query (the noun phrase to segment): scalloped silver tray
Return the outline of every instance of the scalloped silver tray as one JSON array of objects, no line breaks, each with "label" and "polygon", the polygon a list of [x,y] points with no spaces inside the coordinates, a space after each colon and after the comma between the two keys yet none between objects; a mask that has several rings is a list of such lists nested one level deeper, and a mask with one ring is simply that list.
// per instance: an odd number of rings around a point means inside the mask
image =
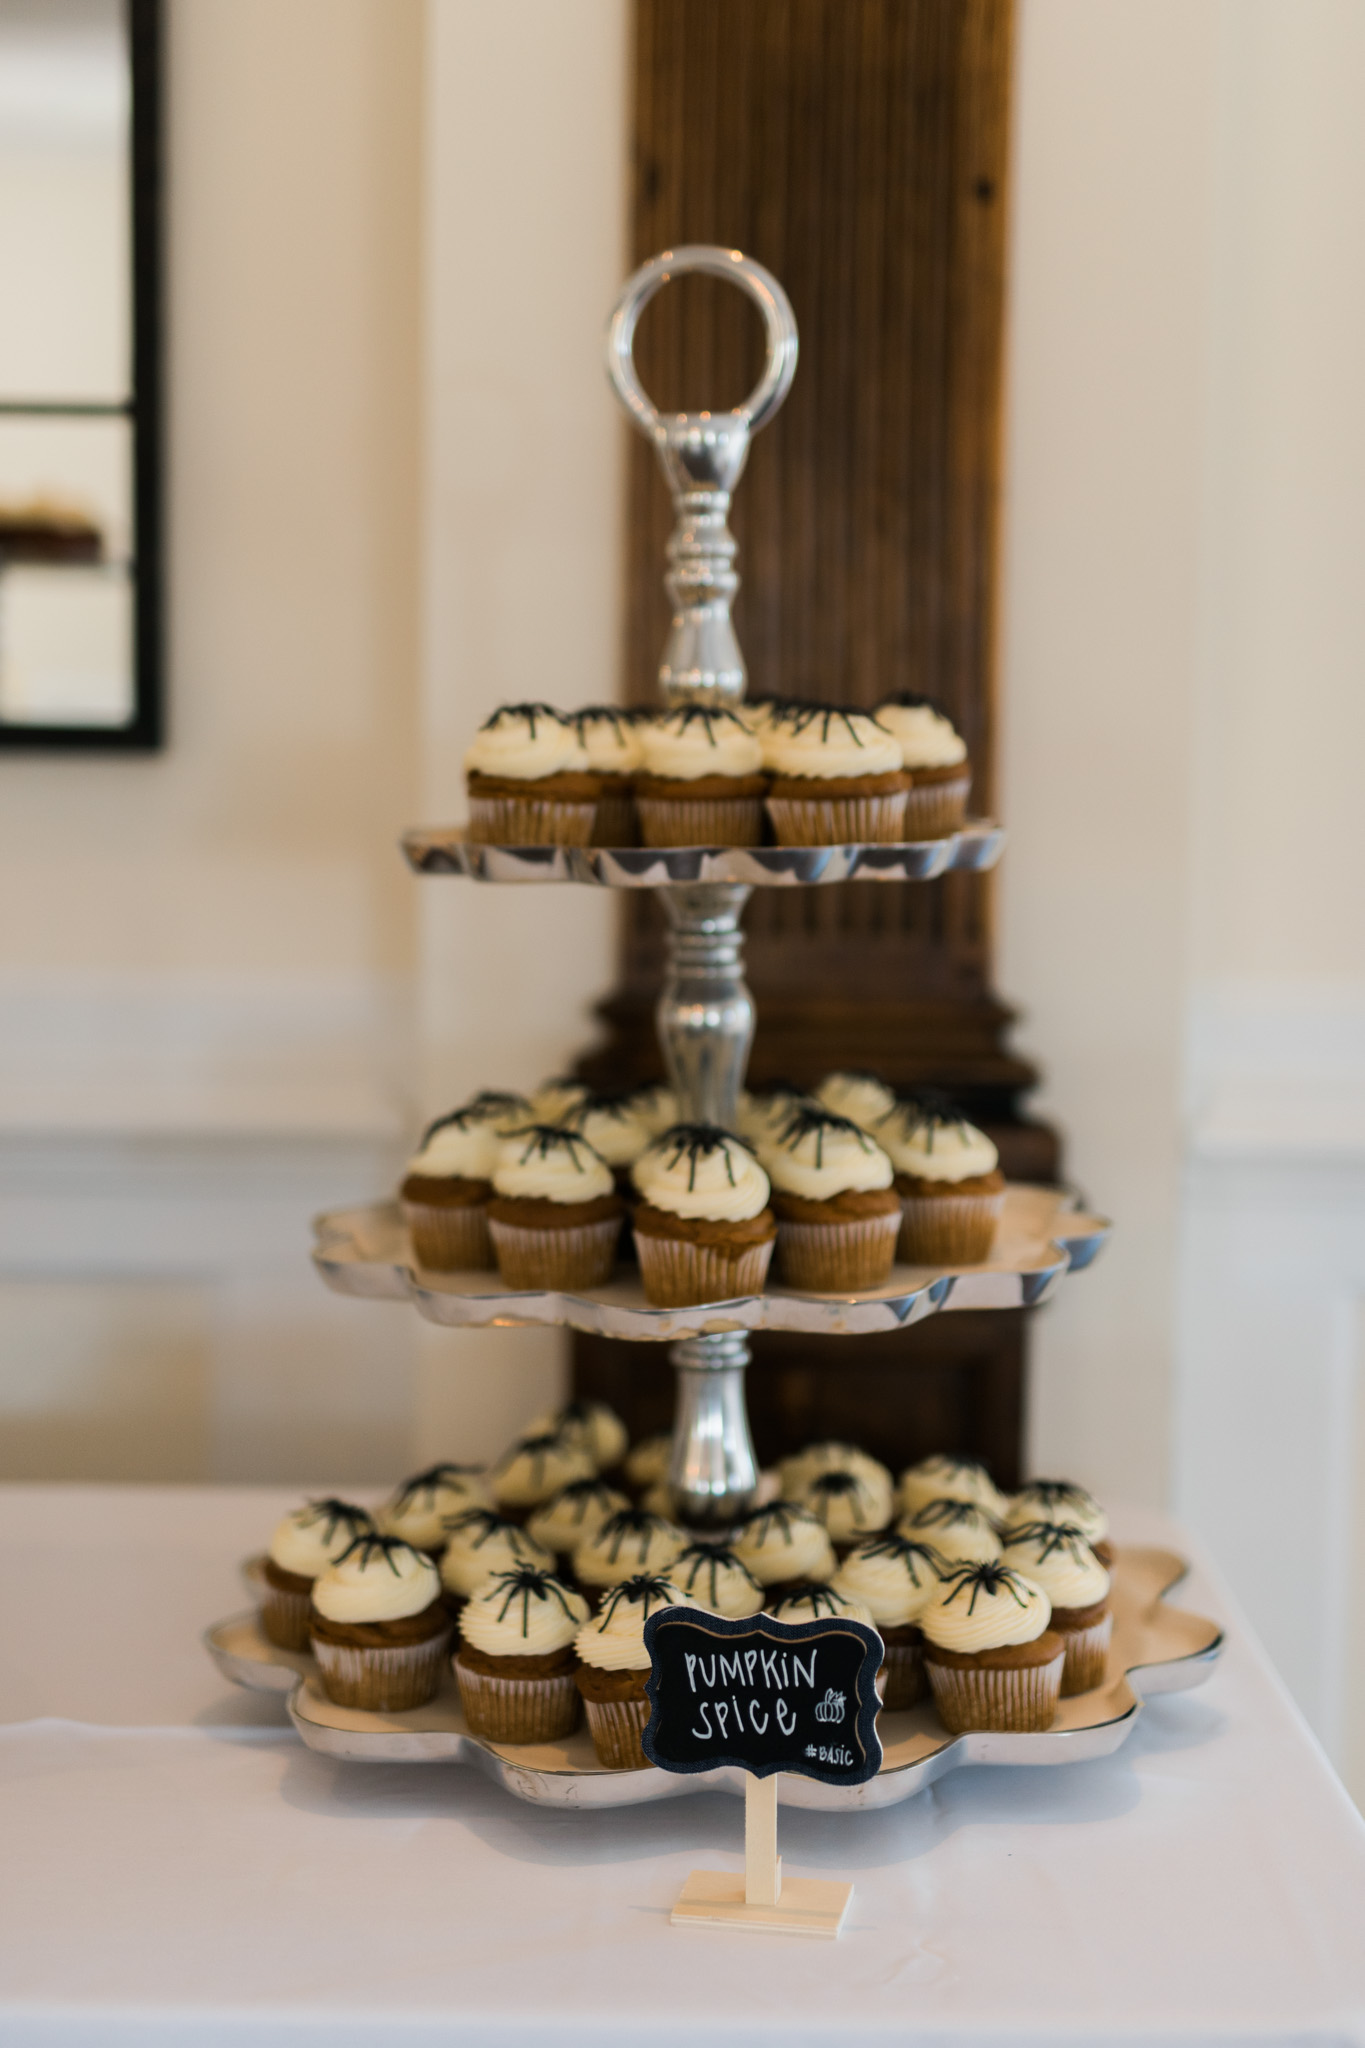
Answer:
[{"label": "scalloped silver tray", "polygon": [[985,1264],[949,1272],[897,1265],[885,1288],[860,1296],[802,1294],[776,1285],[760,1295],[686,1309],[658,1309],[647,1304],[638,1276],[625,1266],[603,1287],[576,1293],[507,1291],[490,1272],[435,1274],[416,1266],[399,1206],[389,1202],[326,1213],[315,1220],[314,1262],[329,1286],[343,1294],[364,1298],[412,1301],[427,1320],[453,1326],[559,1324],[616,1338],[669,1341],[688,1336],[738,1330],[779,1329],[855,1336],[899,1328],[942,1310],[1032,1306],[1045,1298],[1068,1271],[1080,1271],[1092,1261],[1110,1233],[1109,1223],[1076,1207],[1071,1197],[1055,1189],[1010,1184],[997,1242],[997,1256]]},{"label": "scalloped silver tray", "polygon": [[994,866],[1003,851],[1005,834],[993,821],[978,820],[947,838],[912,842],[797,848],[580,848],[503,846],[467,841],[464,827],[415,828],[403,834],[402,847],[411,867],[420,874],[454,874],[492,883],[574,883],[605,887],[645,889],[682,883],[737,883],[760,887],[816,886],[855,880],[897,882],[930,880],[949,871],[978,872]]},{"label": "scalloped silver tray", "polygon": [[[1116,1553],[1113,1574],[1114,1633],[1105,1683],[1090,1693],[1061,1702],[1056,1723],[1046,1732],[947,1735],[929,1705],[880,1717],[884,1764],[874,1781],[848,1789],[785,1776],[779,1779],[780,1804],[832,1810],[865,1810],[900,1803],[962,1765],[1034,1766],[1086,1761],[1115,1752],[1132,1733],[1145,1697],[1192,1688],[1206,1680],[1223,1647],[1223,1633],[1213,1621],[1166,1605],[1163,1598],[1189,1568],[1174,1551],[1126,1546]],[[730,1768],[685,1777],[652,1769],[613,1773],[598,1766],[589,1736],[582,1730],[561,1744],[532,1747],[494,1744],[469,1734],[452,1678],[434,1701],[409,1713],[381,1715],[335,1706],[323,1693],[311,1660],[277,1650],[259,1633],[254,1614],[234,1616],[206,1632],[204,1642],[224,1675],[254,1689],[289,1692],[288,1712],[308,1747],[343,1761],[398,1764],[464,1763],[480,1770],[528,1803],[578,1809],[636,1805],[715,1789],[742,1795],[744,1774]]]}]

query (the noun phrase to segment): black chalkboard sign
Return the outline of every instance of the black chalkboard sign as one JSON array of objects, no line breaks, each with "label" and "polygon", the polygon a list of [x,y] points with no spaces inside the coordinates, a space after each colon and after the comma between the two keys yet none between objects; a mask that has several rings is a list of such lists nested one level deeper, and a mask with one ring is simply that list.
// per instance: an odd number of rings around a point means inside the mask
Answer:
[{"label": "black chalkboard sign", "polygon": [[836,1616],[789,1624],[762,1613],[746,1619],[727,1619],[691,1609],[667,1608],[648,1618],[643,1637],[652,1661],[647,1690],[652,1710],[642,1738],[646,1757],[663,1770],[687,1774],[731,1764],[761,1778],[785,1771],[844,1786],[875,1777],[883,1756],[874,1725],[879,1705],[874,1681],[884,1655],[881,1637],[868,1625]]}]

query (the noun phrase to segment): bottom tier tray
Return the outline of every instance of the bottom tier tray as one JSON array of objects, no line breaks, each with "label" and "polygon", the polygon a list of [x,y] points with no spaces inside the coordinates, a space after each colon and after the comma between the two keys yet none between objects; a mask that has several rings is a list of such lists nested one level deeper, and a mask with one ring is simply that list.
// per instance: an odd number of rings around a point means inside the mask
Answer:
[{"label": "bottom tier tray", "polygon": [[[1188,1566],[1176,1553],[1156,1548],[1128,1547],[1117,1551],[1112,1578],[1114,1629],[1105,1682],[1089,1693],[1061,1702],[1055,1726],[1040,1734],[976,1733],[953,1738],[943,1729],[930,1705],[879,1717],[883,1770],[868,1783],[847,1789],[783,1775],[778,1800],[785,1805],[833,1810],[860,1810],[891,1805],[913,1796],[948,1771],[966,1764],[1033,1765],[1079,1762],[1110,1754],[1131,1735],[1145,1696],[1191,1688],[1205,1680],[1222,1649],[1223,1634],[1214,1622],[1165,1604],[1163,1596],[1185,1575]],[[310,1658],[293,1656],[268,1644],[251,1613],[235,1616],[206,1631],[205,1645],[226,1677],[255,1689],[289,1693],[289,1716],[308,1747],[337,1759],[370,1763],[458,1763],[471,1764],[529,1803],[575,1808],[629,1806],[713,1789],[742,1794],[745,1776],[732,1768],[683,1777],[653,1769],[610,1772],[598,1766],[586,1729],[560,1744],[532,1747],[493,1744],[468,1733],[452,1677],[435,1700],[423,1708],[387,1716],[338,1706],[326,1698]]]},{"label": "bottom tier tray", "polygon": [[386,1202],[325,1214],[316,1219],[314,1261],[327,1283],[338,1292],[361,1298],[411,1300],[431,1322],[456,1326],[560,1324],[610,1337],[665,1341],[697,1335],[761,1329],[860,1335],[899,1328],[946,1309],[996,1309],[1035,1305],[1046,1297],[1068,1271],[1079,1271],[1092,1261],[1110,1233],[1107,1221],[1082,1210],[1071,1196],[1052,1188],[1010,1184],[993,1258],[983,1264],[946,1271],[897,1265],[885,1287],[861,1296],[804,1294],[775,1285],[759,1295],[688,1309],[655,1309],[646,1302],[637,1273],[623,1266],[606,1286],[574,1293],[509,1291],[489,1272],[431,1273],[416,1265],[398,1203]]}]

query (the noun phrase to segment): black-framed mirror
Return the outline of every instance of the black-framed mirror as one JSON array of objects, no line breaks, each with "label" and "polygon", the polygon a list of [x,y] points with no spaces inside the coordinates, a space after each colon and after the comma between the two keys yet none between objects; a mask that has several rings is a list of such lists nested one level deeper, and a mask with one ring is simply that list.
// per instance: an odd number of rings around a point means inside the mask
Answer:
[{"label": "black-framed mirror", "polygon": [[161,0],[0,0],[0,541],[0,748],[150,750],[163,736],[161,520]]}]

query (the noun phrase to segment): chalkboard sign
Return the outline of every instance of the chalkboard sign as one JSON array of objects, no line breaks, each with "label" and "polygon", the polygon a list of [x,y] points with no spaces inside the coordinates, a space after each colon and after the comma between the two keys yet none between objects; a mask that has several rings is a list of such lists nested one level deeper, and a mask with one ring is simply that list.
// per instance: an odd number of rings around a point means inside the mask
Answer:
[{"label": "chalkboard sign", "polygon": [[642,1739],[646,1756],[661,1769],[685,1775],[731,1764],[761,1778],[784,1771],[844,1786],[875,1777],[883,1756],[874,1725],[879,1706],[874,1680],[884,1655],[881,1638],[871,1626],[838,1616],[786,1624],[766,1614],[731,1620],[690,1609],[667,1608],[648,1618],[643,1637],[652,1662],[647,1691],[652,1711]]}]

